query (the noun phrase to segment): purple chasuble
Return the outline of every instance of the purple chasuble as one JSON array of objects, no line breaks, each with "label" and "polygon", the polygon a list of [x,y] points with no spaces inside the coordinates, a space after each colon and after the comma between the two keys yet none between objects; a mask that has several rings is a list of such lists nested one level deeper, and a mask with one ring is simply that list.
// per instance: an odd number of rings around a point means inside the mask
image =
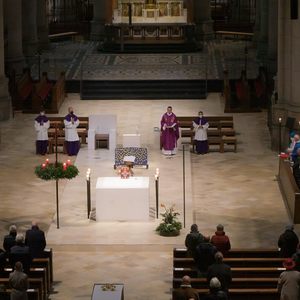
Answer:
[{"label": "purple chasuble", "polygon": [[[164,150],[174,150],[175,147],[176,149],[177,144],[177,140],[179,137],[179,132],[176,115],[173,113],[170,114],[166,113],[162,116],[161,123],[161,143]],[[171,128],[167,128],[163,130],[164,125],[169,126],[175,125]]]}]

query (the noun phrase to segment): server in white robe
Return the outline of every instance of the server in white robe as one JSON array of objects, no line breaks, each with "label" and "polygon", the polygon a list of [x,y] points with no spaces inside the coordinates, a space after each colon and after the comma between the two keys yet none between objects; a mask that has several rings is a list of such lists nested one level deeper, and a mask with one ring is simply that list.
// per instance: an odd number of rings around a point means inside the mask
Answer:
[{"label": "server in white robe", "polygon": [[34,124],[36,132],[37,132],[36,145],[36,154],[44,155],[47,153],[48,143],[48,130],[50,126],[50,122],[46,116],[44,111],[41,111],[39,115],[35,120],[35,124]]},{"label": "server in white robe", "polygon": [[68,112],[69,110],[69,114],[65,116],[64,122],[65,128],[65,138],[67,154],[70,156],[77,155],[79,151],[80,147],[79,137],[77,132],[77,128],[79,125],[79,121],[78,117],[74,114],[73,109],[72,107],[69,107]]},{"label": "server in white robe", "polygon": [[201,110],[199,113],[199,117],[196,118],[193,122],[193,126],[195,134],[194,138],[196,145],[196,150],[197,154],[205,154],[208,152],[208,148],[207,131],[209,127],[209,124],[206,118],[203,117],[203,113]]}]

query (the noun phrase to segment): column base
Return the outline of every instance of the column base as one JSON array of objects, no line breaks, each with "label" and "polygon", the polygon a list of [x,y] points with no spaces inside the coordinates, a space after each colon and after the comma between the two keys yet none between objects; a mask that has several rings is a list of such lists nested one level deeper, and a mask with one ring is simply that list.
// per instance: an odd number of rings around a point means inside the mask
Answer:
[{"label": "column base", "polygon": [[195,35],[196,40],[200,41],[211,40],[214,38],[213,20],[208,20],[206,21],[202,21],[196,24]]},{"label": "column base", "polygon": [[104,41],[105,39],[105,23],[103,22],[96,21],[92,21],[91,24],[91,30],[90,39],[96,41]]},{"label": "column base", "polygon": [[25,60],[23,54],[22,56],[16,57],[8,57],[5,59],[6,69],[9,74],[13,69],[15,71],[16,75],[21,75],[23,72],[23,70],[26,65]]},{"label": "column base", "polygon": [[37,41],[31,41],[25,40],[27,41],[23,41],[23,51],[25,56],[33,56],[37,54],[38,46],[38,45]]},{"label": "column base", "polygon": [[11,99],[8,92],[8,81],[6,77],[2,77],[0,80],[0,121],[10,120],[12,110],[11,109]]}]

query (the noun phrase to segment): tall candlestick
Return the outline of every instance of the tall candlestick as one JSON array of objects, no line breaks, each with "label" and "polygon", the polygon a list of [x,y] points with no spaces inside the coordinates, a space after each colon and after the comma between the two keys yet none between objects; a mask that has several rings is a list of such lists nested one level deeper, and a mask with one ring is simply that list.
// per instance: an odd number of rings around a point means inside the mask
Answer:
[{"label": "tall candlestick", "polygon": [[278,145],[279,155],[281,152],[281,123],[282,119],[280,116],[278,120],[279,121],[279,125],[278,134],[279,134],[278,139]]}]

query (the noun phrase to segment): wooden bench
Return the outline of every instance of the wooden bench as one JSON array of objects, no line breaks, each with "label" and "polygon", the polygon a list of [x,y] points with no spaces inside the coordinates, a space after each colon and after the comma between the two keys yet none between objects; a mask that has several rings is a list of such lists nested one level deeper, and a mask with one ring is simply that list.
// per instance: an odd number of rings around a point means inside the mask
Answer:
[{"label": "wooden bench", "polygon": [[[43,282],[42,278],[30,278],[29,276],[28,280],[29,284],[29,289],[33,289],[38,291],[38,298],[41,300],[46,300],[47,298],[47,294],[45,290],[44,292],[43,286]],[[4,286],[6,290],[10,289],[9,278],[0,278],[0,285]]]},{"label": "wooden bench", "polygon": [[[284,260],[284,258],[231,258],[225,257],[223,262],[227,264],[231,267],[278,267],[278,268],[282,267],[282,264]],[[173,267],[195,267],[195,262],[193,258],[173,258]]]},{"label": "wooden bench", "polygon": [[[246,249],[234,248],[230,250],[229,250],[225,257],[244,258],[274,258],[279,257],[279,253],[278,249],[274,248],[266,249],[265,248],[259,249]],[[173,257],[187,257],[187,251],[186,247],[177,247],[173,248]]]},{"label": "wooden bench", "polygon": [[[264,288],[239,289],[235,289],[231,288],[233,289],[229,289],[229,293],[230,297],[231,300],[242,300],[240,299],[247,300],[279,300],[280,296],[276,288]],[[208,293],[210,291],[206,288],[202,288],[204,289],[197,289],[197,291],[200,296],[200,298],[204,295]],[[175,290],[173,288],[172,294],[173,300],[174,298],[174,292]]]},{"label": "wooden bench", "polygon": [[70,38],[73,40],[78,34],[78,32],[75,32],[71,31],[69,32],[65,32],[53,34],[51,34],[48,36],[51,41],[64,40]]},{"label": "wooden bench", "polygon": [[[232,278],[232,280],[230,286],[232,288],[277,288],[278,278],[270,277],[272,278]],[[208,288],[209,284],[206,278],[191,278],[191,286],[194,288]],[[173,278],[173,288],[179,288],[182,282],[182,278]]]},{"label": "wooden bench", "polygon": [[[27,292],[28,300],[42,300],[39,295],[39,290],[35,289],[28,289]],[[10,300],[11,289],[8,289],[4,290],[0,290],[0,299],[3,300]]]},{"label": "wooden bench", "polygon": [[[48,130],[48,134],[49,138],[54,137],[55,135],[55,129],[56,125],[59,131],[59,135],[60,137],[64,137],[64,118],[66,117],[49,117],[48,118],[50,122],[50,127]],[[77,128],[77,132],[81,141],[82,144],[86,144],[87,140],[89,125],[88,117],[78,117],[78,118],[80,122],[78,127]]]},{"label": "wooden bench", "polygon": [[[280,274],[284,271],[285,271],[285,268],[269,267],[256,267],[258,268],[252,267],[254,268],[248,267],[235,267],[231,268],[232,273],[232,277],[241,277],[250,278],[259,277],[278,278]],[[189,275],[192,279],[197,277],[197,271],[196,267],[181,267],[179,268],[173,268],[173,277],[177,278],[181,278],[185,275]]]},{"label": "wooden bench", "polygon": [[233,151],[236,152],[237,152],[237,138],[234,136],[222,136],[222,140],[220,148],[220,152],[223,153],[225,152],[225,147],[223,146],[228,145],[233,145]]},{"label": "wooden bench", "polygon": [[229,31],[216,31],[215,33],[216,37],[219,36],[222,38],[224,37],[222,36],[230,37],[236,39],[241,39],[252,40],[254,34],[252,33],[247,32]]}]

